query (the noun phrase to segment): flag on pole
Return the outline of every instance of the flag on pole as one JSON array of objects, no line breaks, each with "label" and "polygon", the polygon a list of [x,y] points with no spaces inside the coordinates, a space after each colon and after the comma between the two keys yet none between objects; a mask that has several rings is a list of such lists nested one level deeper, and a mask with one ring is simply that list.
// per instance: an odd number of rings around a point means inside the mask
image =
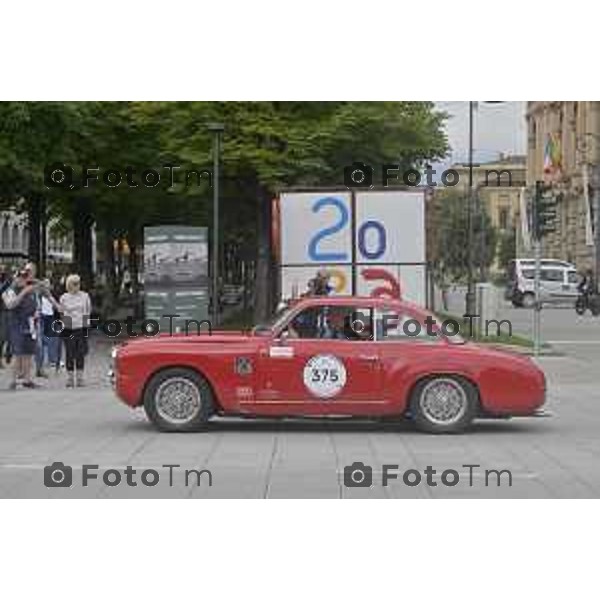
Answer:
[{"label": "flag on pole", "polygon": [[548,134],[544,150],[544,174],[552,174],[561,170],[561,154],[560,143],[556,135],[552,134]]}]

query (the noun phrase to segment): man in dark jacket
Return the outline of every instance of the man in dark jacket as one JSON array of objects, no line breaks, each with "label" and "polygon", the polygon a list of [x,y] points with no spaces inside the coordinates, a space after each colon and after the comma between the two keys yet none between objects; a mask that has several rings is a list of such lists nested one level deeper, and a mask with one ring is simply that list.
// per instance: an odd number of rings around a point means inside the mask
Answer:
[{"label": "man in dark jacket", "polygon": [[35,298],[35,289],[31,272],[23,270],[16,275],[13,281],[3,293],[2,298],[6,307],[9,311],[9,330],[11,347],[14,358],[13,379],[8,389],[16,390],[18,379],[23,379],[22,385],[27,388],[37,387],[32,378],[32,367],[33,359],[36,349],[36,335],[35,318],[37,311],[37,302]]}]

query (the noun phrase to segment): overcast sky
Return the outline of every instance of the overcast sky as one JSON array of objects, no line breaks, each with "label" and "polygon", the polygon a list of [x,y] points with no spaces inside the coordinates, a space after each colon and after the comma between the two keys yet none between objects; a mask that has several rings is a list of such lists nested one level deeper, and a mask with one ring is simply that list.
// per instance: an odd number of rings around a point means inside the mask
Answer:
[{"label": "overcast sky", "polygon": [[[526,101],[512,101],[499,104],[486,104],[480,101],[474,117],[474,162],[482,162],[495,159],[500,152],[515,154],[525,154],[526,146],[526,136],[525,117]],[[464,162],[468,161],[468,125],[469,103],[465,101],[441,101],[435,103],[437,107],[450,115],[447,121],[447,130],[452,154],[443,163]]]}]

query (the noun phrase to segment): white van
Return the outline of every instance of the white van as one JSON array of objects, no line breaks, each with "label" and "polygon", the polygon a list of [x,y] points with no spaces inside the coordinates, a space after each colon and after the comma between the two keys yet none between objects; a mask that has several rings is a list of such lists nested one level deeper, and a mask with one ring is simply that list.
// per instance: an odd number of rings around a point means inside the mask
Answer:
[{"label": "white van", "polygon": [[[579,277],[574,264],[568,262],[554,259],[541,259],[540,282],[540,300],[545,303],[556,302],[575,301],[578,295],[578,289]],[[506,289],[505,298],[511,301],[515,307],[533,307],[535,300],[534,280],[535,276],[535,259],[515,259],[510,262],[508,268],[508,284]]]}]

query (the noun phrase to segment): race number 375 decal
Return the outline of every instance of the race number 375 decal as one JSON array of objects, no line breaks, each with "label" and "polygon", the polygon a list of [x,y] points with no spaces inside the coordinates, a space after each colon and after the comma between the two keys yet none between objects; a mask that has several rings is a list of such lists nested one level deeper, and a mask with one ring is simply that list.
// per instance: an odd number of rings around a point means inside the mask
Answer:
[{"label": "race number 375 decal", "polygon": [[322,354],[314,356],[307,361],[303,373],[304,386],[314,395],[321,398],[330,398],[335,396],[340,393],[346,384],[347,376],[345,367],[342,361],[333,355]]}]

